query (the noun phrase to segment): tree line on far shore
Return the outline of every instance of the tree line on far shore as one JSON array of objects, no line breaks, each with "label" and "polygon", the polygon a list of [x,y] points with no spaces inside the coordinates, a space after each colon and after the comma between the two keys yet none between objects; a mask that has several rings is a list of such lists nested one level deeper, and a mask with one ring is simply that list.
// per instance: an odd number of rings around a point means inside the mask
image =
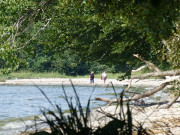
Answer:
[{"label": "tree line on far shore", "polygon": [[20,65],[16,71],[26,71],[43,73],[44,72],[57,72],[61,74],[73,76],[80,75],[86,75],[90,73],[92,71],[97,74],[99,74],[103,72],[105,70],[110,73],[123,72],[130,68],[129,67],[126,63],[122,64],[114,65],[109,65],[100,63],[96,61],[91,61],[91,62],[84,60],[80,59],[82,58],[76,54],[73,54],[69,51],[65,51],[60,57],[58,54],[46,53],[46,51],[42,45],[38,45],[42,47],[39,47],[35,48],[34,53],[33,55],[29,55],[28,53],[23,54],[22,58],[26,60],[26,64],[22,64],[21,67]]},{"label": "tree line on far shore", "polygon": [[121,0],[123,1],[115,0],[106,1],[94,0],[93,1],[85,0],[81,1],[77,0],[65,0],[29,1],[30,0],[19,1],[9,0],[0,2],[0,9],[1,13],[0,22],[0,71],[7,74],[18,70],[27,70],[39,72],[46,72],[53,71],[68,75],[83,75],[88,73],[92,70],[96,73],[102,72],[105,69],[110,72],[122,72],[137,68],[145,63],[137,61],[133,56],[133,54],[138,54],[145,59],[154,63],[155,64],[164,68],[169,67],[173,69],[179,69],[180,62],[179,57],[179,41],[180,25],[179,20],[180,10],[179,6],[180,2],[176,0],[157,1],[151,0],[144,1],[136,0]]}]

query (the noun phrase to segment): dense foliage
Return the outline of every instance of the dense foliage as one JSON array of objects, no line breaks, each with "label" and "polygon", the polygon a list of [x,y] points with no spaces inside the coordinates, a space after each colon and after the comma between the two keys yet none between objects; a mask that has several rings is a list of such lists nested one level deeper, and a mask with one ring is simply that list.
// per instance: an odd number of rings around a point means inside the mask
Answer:
[{"label": "dense foliage", "polygon": [[106,68],[113,72],[125,71],[139,66],[141,63],[133,57],[133,54],[140,54],[142,57],[155,63],[168,63],[174,68],[179,68],[180,62],[179,44],[180,2],[177,0],[111,0],[104,1],[98,0],[49,0],[45,1],[35,0],[31,1],[25,0],[23,2],[12,0],[0,1],[0,36],[0,64],[1,72],[5,73],[9,73],[14,70],[29,70],[41,72],[48,71],[57,71],[64,74],[73,75],[83,75],[92,70],[100,72]]}]

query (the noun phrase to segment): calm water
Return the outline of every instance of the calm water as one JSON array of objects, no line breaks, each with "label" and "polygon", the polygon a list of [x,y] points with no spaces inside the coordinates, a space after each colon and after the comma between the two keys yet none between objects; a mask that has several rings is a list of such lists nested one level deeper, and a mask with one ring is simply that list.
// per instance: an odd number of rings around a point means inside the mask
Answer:
[{"label": "calm water", "polygon": [[[35,115],[40,115],[40,108],[54,109],[52,107],[43,94],[34,86],[2,86],[1,84],[0,89],[0,135],[13,135],[19,133],[20,131],[24,131],[25,125],[33,124],[32,123],[32,119],[33,119]],[[64,96],[62,86],[37,86],[44,91],[44,92],[49,98],[53,104],[57,104],[60,105],[63,110],[67,110],[68,109],[65,101],[62,97]],[[114,98],[113,91],[112,87],[106,88],[108,87],[96,87],[92,95],[90,108],[94,108],[96,107],[106,105],[102,102],[92,100],[96,97],[113,98]],[[79,86],[75,86],[77,92],[83,107],[86,107],[87,103],[88,100],[94,88],[95,87]],[[65,90],[69,98],[72,97],[73,99],[74,95],[74,94],[73,90],[71,86],[65,86]],[[123,88],[115,88],[117,93],[121,92]],[[20,120],[23,119],[23,122]]]},{"label": "calm water", "polygon": [[[46,107],[44,108],[52,109],[52,107],[43,94],[34,86],[0,86],[0,135],[5,135],[19,133],[19,130],[23,130],[21,129],[24,125],[25,126],[23,122],[21,122],[20,118],[24,120],[25,120],[26,124],[31,124],[31,119],[32,121],[33,116],[42,114],[40,112],[40,108]],[[60,105],[63,110],[67,110],[68,109],[65,101],[62,97],[64,96],[62,86],[37,86],[44,91],[44,92],[49,98],[53,104],[57,104]],[[92,95],[91,100],[91,108],[97,107],[103,105],[104,105],[104,103],[98,102],[93,101],[94,97],[99,97],[99,96],[108,98],[113,97],[115,97],[110,93],[114,93],[112,88],[100,87],[96,87]],[[81,102],[83,107],[86,107],[87,103],[88,100],[94,88],[92,87],[75,86],[76,89]],[[72,87],[70,86],[65,86],[65,90],[69,98],[70,97],[74,97],[74,93]],[[117,92],[122,90],[122,88],[116,88]]]}]

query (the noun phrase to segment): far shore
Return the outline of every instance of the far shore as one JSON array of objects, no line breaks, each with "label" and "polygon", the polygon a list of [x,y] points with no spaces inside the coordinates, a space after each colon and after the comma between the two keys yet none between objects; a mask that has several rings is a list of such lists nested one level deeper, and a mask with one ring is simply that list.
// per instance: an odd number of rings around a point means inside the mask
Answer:
[{"label": "far shore", "polygon": [[[7,80],[3,82],[0,82],[0,85],[63,85],[71,85],[70,79],[71,80],[74,85],[91,86],[93,86],[90,83],[90,79],[88,78],[71,78],[73,79],[63,78],[49,78],[47,79],[44,78],[40,79],[21,79]],[[166,79],[143,79],[145,80],[133,79],[131,85],[133,87],[155,87],[167,81]],[[113,86],[128,86],[130,80],[126,79],[122,81],[119,81],[115,79],[107,79],[105,85],[104,84],[103,80],[95,78],[94,83],[94,85],[103,86],[111,85],[113,84]]]}]

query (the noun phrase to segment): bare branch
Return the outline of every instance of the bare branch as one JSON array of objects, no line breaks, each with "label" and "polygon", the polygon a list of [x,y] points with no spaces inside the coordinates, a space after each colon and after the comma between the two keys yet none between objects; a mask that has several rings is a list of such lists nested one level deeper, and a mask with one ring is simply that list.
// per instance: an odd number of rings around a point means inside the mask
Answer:
[{"label": "bare branch", "polygon": [[160,72],[161,71],[157,66],[150,62],[145,60],[138,54],[134,54],[132,55],[139,59],[145,63],[146,63],[149,68],[150,69],[154,71],[155,72]]},{"label": "bare branch", "polygon": [[130,79],[128,86],[124,91],[123,94],[127,92],[131,87],[132,79]]},{"label": "bare branch", "polygon": [[52,18],[50,18],[47,23],[36,32],[37,33],[33,35],[30,40],[27,41],[24,46],[23,46],[17,49],[21,49],[25,47],[33,38],[37,36],[37,35],[40,31],[45,29],[49,23],[51,19]]},{"label": "bare branch", "polygon": [[164,106],[160,107],[161,108],[167,109],[171,107],[173,104],[174,103],[177,101],[180,96],[180,95],[178,95],[171,100]]},{"label": "bare branch", "polygon": [[[132,100],[136,101],[142,98],[148,97],[154,94],[163,89],[168,85],[175,80],[177,80],[179,77],[176,75],[180,75],[180,69],[167,71],[162,71],[156,66],[152,63],[148,61],[145,60],[138,55],[140,54],[134,54],[134,56],[142,61],[147,64],[147,66],[152,70],[156,72],[151,73],[143,74],[145,75],[140,75],[132,76],[129,82],[128,87],[124,90],[123,94],[128,91],[131,87],[132,80],[135,79],[144,79],[150,77],[158,77],[173,76],[177,76],[170,79],[166,80],[167,81],[158,86],[152,89],[139,94],[135,94],[131,96],[133,97],[127,98],[126,98],[120,99],[122,98],[116,99],[109,99],[97,97],[96,96],[95,100],[107,102],[107,106],[111,105],[113,103],[118,103],[118,105],[121,101],[123,102],[127,102]],[[171,106],[179,97],[180,95],[179,95],[171,101],[167,106],[167,108]],[[142,68],[144,68],[143,66]]]},{"label": "bare branch", "polygon": [[[37,8],[35,9],[29,9],[25,15],[20,17],[14,25],[16,31],[15,32],[15,33],[10,34],[8,39],[7,38],[7,42],[10,42],[8,43],[13,44],[17,36],[24,33],[32,24],[39,13],[40,10],[43,10],[43,8],[49,8],[47,7],[55,2],[55,0],[48,0],[44,2],[39,2],[39,5]],[[17,49],[19,49],[23,48],[36,36],[39,31],[38,31],[31,39],[24,44],[26,45]],[[28,25],[26,22],[27,27],[23,28],[22,29],[22,24],[27,20],[28,20]],[[4,36],[9,34],[10,33],[3,33],[1,37],[5,37]],[[41,9],[39,9],[39,7],[40,5]],[[39,30],[45,29],[43,28]],[[18,30],[20,30],[21,28],[21,31]]]},{"label": "bare branch", "polygon": [[132,70],[132,72],[136,72],[140,71],[145,68],[147,67],[147,65],[143,65],[145,66],[142,66],[135,70]]},{"label": "bare branch", "polygon": [[[135,101],[142,98],[147,97],[148,97],[161,90],[166,87],[166,86],[170,84],[170,82],[166,82],[164,83],[163,83],[159,86],[158,86],[155,88],[144,92],[140,94],[136,94],[131,98],[123,98],[122,101],[125,102],[133,100],[135,100]],[[111,99],[101,98],[97,97],[96,99],[95,97],[95,100],[107,102],[107,106],[111,105],[113,103],[120,103],[121,99]]]},{"label": "bare branch", "polygon": [[149,73],[142,75],[140,75],[132,76],[131,79],[144,79],[150,77],[158,77],[173,76],[180,75],[180,69],[176,70],[164,71],[157,72]]}]

